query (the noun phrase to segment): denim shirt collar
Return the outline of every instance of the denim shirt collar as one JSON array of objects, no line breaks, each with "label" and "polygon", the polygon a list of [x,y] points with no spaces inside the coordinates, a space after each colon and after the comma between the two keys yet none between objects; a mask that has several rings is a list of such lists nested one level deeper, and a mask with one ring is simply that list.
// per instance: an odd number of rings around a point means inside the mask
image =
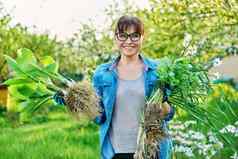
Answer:
[{"label": "denim shirt collar", "polygon": [[[152,63],[149,61],[148,60],[148,59],[143,56],[144,55],[139,54],[139,58],[141,59],[145,66],[144,69],[144,71],[148,71],[150,69],[154,70],[155,68],[156,70],[156,66]],[[118,56],[113,60],[108,69],[111,71],[115,69],[116,67],[118,62],[119,62],[121,55]]]}]

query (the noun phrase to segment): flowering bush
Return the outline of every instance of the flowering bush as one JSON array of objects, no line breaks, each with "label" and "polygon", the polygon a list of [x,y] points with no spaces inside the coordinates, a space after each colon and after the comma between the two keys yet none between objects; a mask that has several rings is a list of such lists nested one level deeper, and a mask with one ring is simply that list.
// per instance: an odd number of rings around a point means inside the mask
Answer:
[{"label": "flowering bush", "polygon": [[[223,145],[225,145],[216,135],[216,134],[210,131],[206,133],[204,133],[200,131],[196,131],[195,129],[197,122],[192,120],[191,120],[184,122],[184,123],[180,121],[175,121],[170,124],[171,128],[170,128],[169,132],[173,139],[174,145],[174,151],[176,158],[186,158],[195,159],[202,158],[200,159],[222,158],[229,158],[236,159],[238,158],[237,153],[238,152],[232,152],[234,153],[229,156],[222,156],[221,158],[221,151],[225,149],[228,149]],[[233,124],[228,125],[221,129],[220,132],[235,137],[236,141],[238,138],[238,121]]]}]

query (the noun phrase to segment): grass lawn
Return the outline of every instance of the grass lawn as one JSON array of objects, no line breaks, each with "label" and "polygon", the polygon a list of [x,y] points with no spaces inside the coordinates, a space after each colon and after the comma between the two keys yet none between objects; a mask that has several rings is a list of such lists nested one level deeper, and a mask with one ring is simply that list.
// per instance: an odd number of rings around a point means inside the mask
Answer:
[{"label": "grass lawn", "polygon": [[[47,121],[37,122],[21,126],[15,128],[1,124],[5,122],[0,122],[0,155],[0,159],[99,159],[99,141],[98,128],[95,124],[91,123],[83,122],[77,122],[71,119],[66,113],[60,112],[49,113]],[[0,117],[0,121],[4,119]]]}]

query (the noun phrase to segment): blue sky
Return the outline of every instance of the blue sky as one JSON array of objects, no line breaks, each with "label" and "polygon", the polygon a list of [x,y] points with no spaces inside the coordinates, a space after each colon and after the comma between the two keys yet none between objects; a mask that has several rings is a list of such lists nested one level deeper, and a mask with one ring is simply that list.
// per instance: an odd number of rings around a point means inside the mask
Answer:
[{"label": "blue sky", "polygon": [[[79,23],[88,21],[89,18],[93,19],[98,28],[102,27],[104,25],[105,17],[103,13],[104,9],[114,1],[111,0],[6,0],[2,1],[5,8],[10,13],[13,18],[13,24],[19,22],[24,25],[30,27],[33,31],[38,32],[43,32],[47,30],[53,35],[57,35],[60,39],[64,39],[69,38],[72,34],[76,32],[79,26]],[[148,4],[148,0],[129,0],[129,2],[134,4],[139,7],[143,8]],[[123,5],[123,1],[119,0],[115,0],[121,5]],[[36,28],[31,27],[36,25]]]}]

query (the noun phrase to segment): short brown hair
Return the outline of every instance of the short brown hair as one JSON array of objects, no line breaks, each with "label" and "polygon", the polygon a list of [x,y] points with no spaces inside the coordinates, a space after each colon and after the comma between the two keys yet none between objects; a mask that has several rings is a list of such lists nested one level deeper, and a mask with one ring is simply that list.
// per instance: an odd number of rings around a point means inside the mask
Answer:
[{"label": "short brown hair", "polygon": [[126,16],[128,15],[120,17],[116,25],[115,32],[116,33],[120,32],[119,33],[125,32],[128,28],[132,26],[135,27],[136,32],[140,33],[142,36],[144,33],[144,26],[141,20],[138,18],[134,16]]}]

